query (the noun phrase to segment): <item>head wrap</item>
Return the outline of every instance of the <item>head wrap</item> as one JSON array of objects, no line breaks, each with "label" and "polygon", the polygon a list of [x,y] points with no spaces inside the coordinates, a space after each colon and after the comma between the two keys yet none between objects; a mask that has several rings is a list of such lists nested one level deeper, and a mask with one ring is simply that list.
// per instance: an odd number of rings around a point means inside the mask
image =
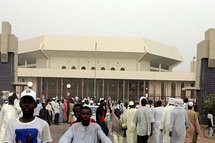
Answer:
[{"label": "head wrap", "polygon": [[175,105],[178,106],[183,106],[183,102],[184,103],[182,99],[175,99]]},{"label": "head wrap", "polygon": [[131,100],[129,103],[129,106],[133,106],[134,104],[133,100],[132,102]]},{"label": "head wrap", "polygon": [[193,102],[188,102],[188,106],[193,107]]}]

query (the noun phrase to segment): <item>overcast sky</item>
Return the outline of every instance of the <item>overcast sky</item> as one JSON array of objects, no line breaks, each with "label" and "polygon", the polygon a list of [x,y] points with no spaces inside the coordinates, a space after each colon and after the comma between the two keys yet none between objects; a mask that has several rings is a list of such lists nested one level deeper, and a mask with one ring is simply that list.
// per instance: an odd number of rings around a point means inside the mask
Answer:
[{"label": "overcast sky", "polygon": [[1,21],[8,21],[12,26],[12,33],[16,35],[20,40],[32,38],[43,35],[56,35],[101,36],[142,37],[163,43],[178,48],[184,60],[184,62],[174,69],[174,71],[185,72],[190,72],[190,62],[196,54],[197,43],[201,42],[204,38],[204,32],[210,28],[215,28],[215,0],[0,0],[0,26],[2,25]]}]

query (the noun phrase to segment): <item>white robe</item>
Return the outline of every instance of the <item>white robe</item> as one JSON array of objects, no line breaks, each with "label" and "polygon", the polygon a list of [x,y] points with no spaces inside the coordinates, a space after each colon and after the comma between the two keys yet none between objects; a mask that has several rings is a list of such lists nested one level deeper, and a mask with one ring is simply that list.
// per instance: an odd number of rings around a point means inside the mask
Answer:
[{"label": "white robe", "polygon": [[0,115],[0,143],[2,143],[3,137],[4,136],[8,121],[10,120],[8,119],[17,118],[18,116],[18,114],[16,109],[15,106],[6,104],[4,104],[1,110]]},{"label": "white robe", "polygon": [[170,142],[171,143],[183,143],[185,142],[186,134],[186,129],[189,127],[187,111],[182,107],[175,107],[172,111],[170,116],[170,120],[169,131],[173,132],[172,133],[172,136]]},{"label": "white robe", "polygon": [[163,139],[163,143],[170,143],[169,128],[170,116],[171,112],[175,107],[171,105],[169,105],[165,107],[163,112],[160,124],[160,129],[164,130],[162,131]]},{"label": "white robe", "polygon": [[127,134],[127,143],[136,143],[137,134],[136,133],[136,126],[134,122],[133,123],[135,112],[136,114],[137,109],[133,108],[129,109],[128,109],[124,117],[125,122],[127,125],[126,136]]},{"label": "white robe", "polygon": [[154,126],[154,131],[155,143],[163,143],[163,139],[159,126],[160,128],[160,123],[162,116],[164,108],[165,107],[157,107],[155,108],[154,109],[154,121],[155,119]]},{"label": "white robe", "polygon": [[60,139],[58,143],[72,143],[70,142],[77,143],[98,143],[100,141],[102,143],[112,143],[111,141],[104,133],[101,129],[101,127],[96,123],[91,123],[87,126],[84,126],[80,123],[75,123],[66,131]]}]

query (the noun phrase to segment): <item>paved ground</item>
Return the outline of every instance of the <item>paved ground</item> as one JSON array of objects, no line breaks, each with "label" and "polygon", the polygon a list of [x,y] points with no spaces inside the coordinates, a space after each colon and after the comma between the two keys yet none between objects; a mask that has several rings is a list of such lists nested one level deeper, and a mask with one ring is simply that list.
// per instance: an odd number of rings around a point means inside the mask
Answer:
[{"label": "paved ground", "polygon": [[[64,132],[68,129],[70,125],[66,123],[62,123],[64,124],[56,125],[51,125],[50,128],[53,140],[53,143],[58,143],[59,138],[63,135]],[[211,140],[206,138],[202,136],[200,136],[199,141],[198,143],[215,143],[215,140]],[[151,137],[149,140],[149,143],[153,143],[153,139]],[[124,139],[124,143],[126,143],[126,139]]]}]

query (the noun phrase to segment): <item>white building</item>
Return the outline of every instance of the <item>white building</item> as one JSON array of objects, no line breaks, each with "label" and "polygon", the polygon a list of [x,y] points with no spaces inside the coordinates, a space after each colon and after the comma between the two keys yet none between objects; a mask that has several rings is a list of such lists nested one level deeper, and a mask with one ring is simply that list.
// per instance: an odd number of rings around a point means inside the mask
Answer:
[{"label": "white building", "polygon": [[[67,36],[42,36],[37,38],[20,41],[18,47],[18,82],[23,82],[32,81],[34,84],[33,89],[35,89],[40,97],[50,98],[54,96],[63,97],[68,95],[72,96],[87,97],[94,97],[98,99],[100,97],[110,97],[116,100],[137,100],[140,96],[145,95],[154,100],[161,99],[167,100],[170,97],[194,97],[195,93],[191,91],[186,92],[182,90],[183,87],[190,86],[194,86],[195,80],[195,73],[180,73],[172,72],[172,69],[182,62],[183,60],[177,48],[163,44],[143,38],[108,37],[89,37]],[[18,92],[19,91],[23,90],[23,87],[17,87]],[[71,89],[66,87],[67,83],[71,85]]]}]

